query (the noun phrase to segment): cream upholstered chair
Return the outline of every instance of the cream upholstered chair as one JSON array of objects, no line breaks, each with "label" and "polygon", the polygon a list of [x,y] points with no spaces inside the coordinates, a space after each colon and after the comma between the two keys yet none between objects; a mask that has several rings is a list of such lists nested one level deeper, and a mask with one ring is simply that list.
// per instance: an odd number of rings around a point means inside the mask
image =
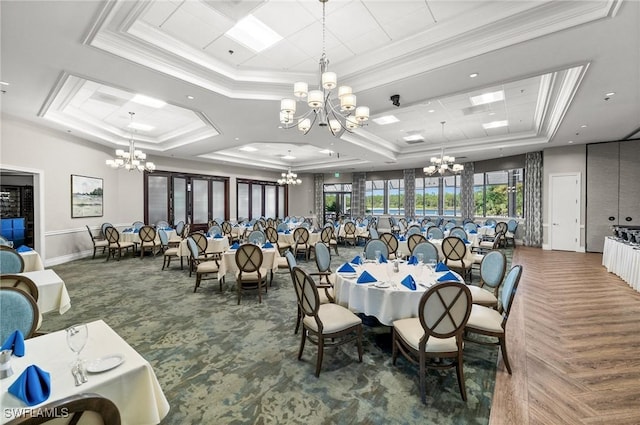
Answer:
[{"label": "cream upholstered chair", "polygon": [[[35,412],[40,414],[36,414],[28,409],[23,409],[24,413],[6,424],[8,425],[39,425],[49,423],[59,425],[121,425],[121,420],[119,410],[113,402],[106,398],[97,394],[91,393],[83,393],[73,395],[38,407]],[[41,414],[46,412],[49,414]]]},{"label": "cream upholstered chair", "polygon": [[36,331],[40,314],[38,306],[32,296],[22,289],[11,287],[0,287],[0,341],[4,342],[15,330],[20,330],[25,338],[29,338],[33,336]]},{"label": "cream upholstered chair", "polygon": [[356,341],[360,363],[363,355],[362,340],[362,320],[346,308],[334,303],[321,304],[317,286],[311,277],[300,267],[294,267],[292,271],[293,282],[300,310],[303,315],[302,325],[301,340],[298,356],[299,361],[302,357],[307,338],[318,345],[318,350],[315,373],[316,378],[320,374],[325,346],[334,346]]},{"label": "cream upholstered chair", "polygon": [[[180,248],[170,246],[169,239],[168,235],[164,229],[159,229],[158,234],[160,241],[160,248],[163,253],[163,262],[162,271],[165,267],[169,267],[171,260],[177,256]],[[182,266],[182,257],[180,257],[181,261]]]},{"label": "cream upholstered chair", "polygon": [[471,268],[473,263],[470,261],[465,262],[467,250],[465,243],[459,238],[451,236],[443,239],[442,244],[442,252],[445,259],[445,264],[449,267],[457,271],[466,279],[467,275],[471,281]]},{"label": "cream upholstered chair", "polygon": [[411,234],[407,239],[407,246],[409,253],[406,254],[408,254],[412,252],[415,247],[416,246],[421,243],[427,242],[427,239],[420,233],[416,234]]},{"label": "cream upholstered chair", "polygon": [[158,253],[156,252],[161,250],[161,245],[156,239],[156,231],[153,227],[148,225],[144,225],[139,229],[140,247],[140,258],[143,259],[145,251],[150,251],[154,256]]},{"label": "cream upholstered chair", "polygon": [[342,238],[345,244],[349,243],[355,246],[357,245],[356,226],[353,222],[349,221],[347,221],[344,225],[344,234]]},{"label": "cream upholstered chair", "polygon": [[397,237],[393,234],[389,232],[384,232],[379,234],[379,239],[387,245],[388,255],[388,259],[396,259],[396,254],[399,244]]},{"label": "cream upholstered chair", "polygon": [[[219,264],[217,259],[213,257],[206,257],[202,256],[196,242],[192,237],[187,237],[187,243],[190,254],[190,271],[189,276],[191,277],[193,271],[196,275],[196,282],[194,288],[194,293],[200,285],[202,280],[207,280],[216,278],[219,270]],[[222,291],[222,285],[224,278],[219,280],[220,291]],[[206,278],[204,277],[212,274],[216,275],[212,277]]]},{"label": "cream upholstered chair", "polygon": [[102,253],[104,254],[109,244],[107,240],[102,238],[98,236],[94,236],[89,226],[87,224],[86,226],[87,230],[91,238],[93,246],[93,254],[92,258],[95,259],[95,256],[98,248],[102,248]]},{"label": "cream upholstered chair", "polygon": [[[521,276],[522,272],[522,265],[515,265],[509,272],[505,278],[500,296],[501,304],[499,310],[475,304],[472,307],[470,316],[465,329],[466,340],[484,344],[499,345],[506,368],[510,375],[512,372],[508,358],[506,343],[506,330],[507,322]],[[485,336],[493,337],[498,339],[497,343],[476,340],[468,338],[469,334],[473,333]]]},{"label": "cream upholstered chair", "polygon": [[305,255],[305,259],[308,260],[310,255],[309,234],[309,230],[306,228],[301,226],[296,228],[293,235],[294,239],[293,251],[296,259],[301,252]]},{"label": "cream upholstered chair", "polygon": [[235,253],[235,261],[238,269],[235,276],[237,285],[238,306],[240,303],[241,295],[244,290],[257,290],[260,304],[262,300],[262,287],[267,291],[267,281],[268,271],[262,267],[263,259],[263,254],[261,248],[256,245],[247,243],[240,246]]},{"label": "cream upholstered chair", "polygon": [[462,399],[466,401],[466,392],[463,369],[463,333],[471,312],[472,305],[470,292],[467,286],[456,281],[448,281],[435,284],[425,292],[420,300],[418,312],[419,317],[398,320],[393,322],[393,338],[392,361],[395,366],[398,351],[412,363],[419,366],[420,393],[422,402],[426,404],[426,368],[438,369],[451,368],[456,368],[459,387]]},{"label": "cream upholstered chair", "polygon": [[325,225],[321,232],[320,237],[321,241],[331,249],[332,247],[335,251],[336,255],[339,255],[338,250],[338,245],[337,240],[334,233],[334,227],[331,225]]},{"label": "cream upholstered chair", "polygon": [[105,227],[105,236],[109,244],[109,253],[107,256],[107,262],[112,255],[115,259],[115,253],[118,252],[118,262],[122,255],[123,250],[125,251],[132,250],[134,257],[136,254],[136,246],[134,242],[126,242],[120,241],[120,235],[118,231],[113,227]]},{"label": "cream upholstered chair", "polygon": [[499,250],[493,250],[484,255],[480,265],[480,282],[479,286],[470,285],[469,288],[471,292],[473,303],[493,308],[497,308],[498,304],[498,298],[499,289],[505,275],[507,263],[505,255]]}]

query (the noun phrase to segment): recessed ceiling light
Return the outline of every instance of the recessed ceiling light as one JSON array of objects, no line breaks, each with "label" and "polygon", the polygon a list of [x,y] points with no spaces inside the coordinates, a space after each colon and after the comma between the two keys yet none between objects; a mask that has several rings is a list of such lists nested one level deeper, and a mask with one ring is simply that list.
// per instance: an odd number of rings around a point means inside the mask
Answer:
[{"label": "recessed ceiling light", "polygon": [[281,157],[283,158],[281,159],[291,160],[297,158],[294,156],[289,155],[285,155]]},{"label": "recessed ceiling light", "polygon": [[508,126],[508,120],[502,120],[500,121],[495,121],[488,123],[483,123],[482,125],[485,130],[487,129],[491,129],[496,128]]},{"label": "recessed ceiling light", "polygon": [[187,95],[187,97],[186,95],[187,99],[191,100],[195,99],[195,97],[191,95]]},{"label": "recessed ceiling light", "polygon": [[328,149],[322,149],[324,150],[320,150],[319,153],[324,154],[329,154],[333,153],[333,151]]},{"label": "recessed ceiling light", "polygon": [[504,100],[504,91],[502,90],[493,92],[485,93],[476,96],[472,96],[470,99],[472,105],[475,106],[491,103]]},{"label": "recessed ceiling light", "polygon": [[471,78],[475,78],[480,74],[476,73],[472,73],[468,76]]},{"label": "recessed ceiling light", "polygon": [[569,140],[568,143],[571,144],[574,142],[571,140]]},{"label": "recessed ceiling light", "polygon": [[150,125],[149,125],[136,122],[132,122],[126,127],[130,128],[143,131],[150,131],[156,128],[155,127]]},{"label": "recessed ceiling light", "polygon": [[615,92],[610,92],[606,93],[606,96],[612,96],[616,94]]},{"label": "recessed ceiling light", "polygon": [[230,29],[225,34],[225,35],[256,52],[264,50],[283,39],[282,37],[258,19],[252,15],[248,15],[240,20]]},{"label": "recessed ceiling light", "polygon": [[432,113],[436,111],[433,109],[428,110],[429,113]]},{"label": "recessed ceiling light", "polygon": [[239,148],[239,150],[247,152],[254,152],[258,150],[259,149],[249,146],[246,146]]},{"label": "recessed ceiling light", "polygon": [[8,86],[11,84],[9,83],[4,81],[0,81],[0,85]]},{"label": "recessed ceiling light", "polygon": [[373,121],[377,124],[381,125],[385,125],[394,123],[399,122],[398,118],[392,115],[388,115],[373,119]]},{"label": "recessed ceiling light", "polygon": [[239,139],[239,137],[235,137],[234,140],[238,141]]},{"label": "recessed ceiling light", "polygon": [[582,128],[586,128],[587,126],[588,125],[584,124],[580,126]]},{"label": "recessed ceiling light", "polygon": [[136,103],[155,108],[161,108],[165,106],[166,102],[143,95],[139,94],[137,94],[130,100]]},{"label": "recessed ceiling light", "polygon": [[424,139],[422,135],[418,134],[415,134],[411,135],[403,137],[404,140],[407,141],[413,141],[422,140]]}]

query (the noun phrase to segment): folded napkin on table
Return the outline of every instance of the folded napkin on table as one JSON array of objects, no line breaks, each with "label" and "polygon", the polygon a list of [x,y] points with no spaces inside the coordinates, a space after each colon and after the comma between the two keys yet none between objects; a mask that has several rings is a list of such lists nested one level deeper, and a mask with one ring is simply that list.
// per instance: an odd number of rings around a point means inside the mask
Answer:
[{"label": "folded napkin on table", "polygon": [[410,275],[407,275],[403,280],[402,278],[401,284],[403,285],[411,290],[416,290],[417,288],[414,278]]},{"label": "folded napkin on table", "polygon": [[468,244],[471,242],[467,239],[465,238],[461,240],[464,242],[462,243]]},{"label": "folded napkin on table", "polygon": [[214,235],[214,238],[219,239],[224,237],[220,234],[218,233],[217,233]]},{"label": "folded napkin on table", "polygon": [[347,263],[343,264],[337,271],[343,273],[355,273],[356,271],[351,264]]},{"label": "folded napkin on table", "polygon": [[12,333],[9,336],[0,348],[0,350],[11,350],[13,354],[19,357],[24,356],[25,352],[24,336],[20,330],[17,330]]},{"label": "folded napkin on table", "polygon": [[437,272],[442,272],[451,270],[444,264],[445,263],[440,262],[436,265],[435,270]]},{"label": "folded napkin on table", "polygon": [[365,227],[365,225],[363,224],[358,224],[358,227]]},{"label": "folded napkin on table", "polygon": [[268,241],[261,247],[265,249],[269,248],[273,248],[273,245],[269,242]]},{"label": "folded napkin on table", "polygon": [[415,265],[419,264],[418,260],[414,255],[410,256],[407,262],[407,264],[411,265]]},{"label": "folded napkin on table", "polygon": [[379,261],[381,263],[387,263],[387,261],[386,257],[382,254],[380,254]]},{"label": "folded napkin on table", "polygon": [[477,234],[477,230],[473,229],[468,232],[471,234]]},{"label": "folded napkin on table", "polygon": [[232,226],[234,227],[239,227],[239,223],[238,225],[237,223]]},{"label": "folded napkin on table", "polygon": [[139,233],[139,229],[135,229],[134,228],[133,233]]},{"label": "folded napkin on table", "polygon": [[459,281],[458,277],[451,272],[450,271],[445,274],[437,279],[439,282],[448,281]]},{"label": "folded napkin on table", "polygon": [[362,283],[370,283],[375,282],[378,280],[377,279],[365,270],[360,276],[357,281],[357,283],[361,284]]},{"label": "folded napkin on table", "polygon": [[401,235],[398,239],[400,241],[404,241],[406,240],[405,236]]},{"label": "folded napkin on table", "polygon": [[355,256],[350,262],[350,263],[359,265],[362,264],[362,260],[360,256]]},{"label": "folded napkin on table", "polygon": [[234,242],[232,246],[231,245],[230,249],[234,249],[235,250],[239,248],[239,246],[238,242]]},{"label": "folded napkin on table", "polygon": [[50,374],[35,365],[29,365],[24,371],[9,388],[8,392],[21,400],[30,406],[36,405],[48,399],[50,392]]},{"label": "folded napkin on table", "polygon": [[122,231],[125,232],[131,232],[134,230],[131,228],[126,228]]},{"label": "folded napkin on table", "polygon": [[33,249],[25,245],[22,245],[15,250],[18,252],[28,252],[33,251]]},{"label": "folded napkin on table", "polygon": [[285,234],[289,234],[292,233],[288,230],[285,230],[284,233]]}]

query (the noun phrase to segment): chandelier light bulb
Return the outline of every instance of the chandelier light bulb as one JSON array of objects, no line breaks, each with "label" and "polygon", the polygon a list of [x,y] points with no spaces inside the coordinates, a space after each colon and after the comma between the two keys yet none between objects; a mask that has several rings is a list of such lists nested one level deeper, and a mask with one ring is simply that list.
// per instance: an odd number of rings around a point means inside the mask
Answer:
[{"label": "chandelier light bulb", "polygon": [[341,98],[346,95],[354,93],[352,91],[352,88],[349,86],[340,86],[338,90],[338,97]]},{"label": "chandelier light bulb", "polygon": [[337,74],[333,72],[324,72],[322,75],[321,79],[322,81],[322,85],[325,89],[330,90],[334,89],[337,85]]},{"label": "chandelier light bulb", "polygon": [[356,108],[356,110],[355,115],[357,120],[361,122],[367,121],[369,119],[370,113],[369,107],[365,106],[360,106]]},{"label": "chandelier light bulb", "polygon": [[324,93],[320,90],[313,90],[308,92],[308,103],[309,107],[314,108],[320,108],[323,106],[324,102]]},{"label": "chandelier light bulb", "polygon": [[311,124],[311,121],[307,118],[303,119],[298,122],[298,129],[303,132],[307,132],[310,128]]},{"label": "chandelier light bulb", "polygon": [[356,108],[356,96],[353,94],[345,94],[344,96],[340,98],[340,105],[342,110],[346,111],[350,111]]},{"label": "chandelier light bulb", "polygon": [[305,82],[297,82],[295,83],[294,84],[294,95],[299,98],[303,98],[307,97],[308,89],[308,84]]},{"label": "chandelier light bulb", "polygon": [[281,100],[281,111],[287,113],[295,113],[296,109],[296,102],[294,99],[290,99],[286,98]]}]

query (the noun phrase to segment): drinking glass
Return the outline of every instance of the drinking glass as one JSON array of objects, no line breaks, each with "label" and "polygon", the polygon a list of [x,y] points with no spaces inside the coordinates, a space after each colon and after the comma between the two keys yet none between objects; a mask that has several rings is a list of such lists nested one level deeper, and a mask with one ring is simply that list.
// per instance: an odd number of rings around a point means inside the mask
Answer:
[{"label": "drinking glass", "polygon": [[403,254],[402,250],[398,250],[397,253],[397,258],[401,260],[403,259]]},{"label": "drinking glass", "polygon": [[86,324],[77,324],[66,328],[67,343],[69,347],[76,355],[76,359],[75,363],[76,365],[80,363],[80,354],[87,342],[88,336],[88,329]]},{"label": "drinking glass", "polygon": [[375,259],[376,263],[378,263],[379,265],[380,261],[381,252],[380,250],[376,250],[375,253]]},{"label": "drinking glass", "polygon": [[418,253],[417,256],[418,263],[419,265],[423,265],[424,263],[424,254],[422,253]]}]

